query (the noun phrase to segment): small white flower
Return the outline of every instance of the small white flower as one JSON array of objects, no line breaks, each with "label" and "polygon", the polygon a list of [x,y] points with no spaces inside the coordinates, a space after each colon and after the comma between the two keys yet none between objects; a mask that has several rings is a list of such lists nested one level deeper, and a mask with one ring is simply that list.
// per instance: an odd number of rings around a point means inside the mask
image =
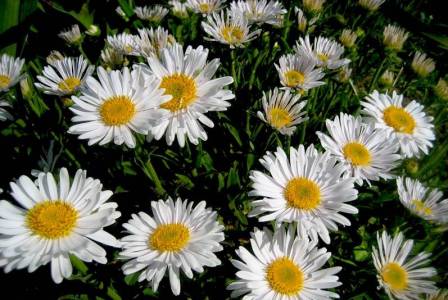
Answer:
[{"label": "small white flower", "polygon": [[410,254],[413,249],[413,240],[405,240],[403,235],[400,231],[396,236],[392,238],[384,231],[381,236],[377,232],[377,238],[378,248],[374,246],[372,256],[375,267],[378,273],[377,277],[380,287],[384,289],[390,299],[413,300],[421,299],[420,295],[424,293],[428,295],[437,291],[433,281],[430,278],[436,275],[436,270],[432,267],[423,267],[429,263],[430,253],[421,252],[409,259]]},{"label": "small white flower", "polygon": [[240,47],[244,47],[246,43],[256,38],[262,31],[258,29],[250,33],[250,27],[246,18],[242,15],[235,12],[228,11],[226,16],[222,10],[220,14],[216,13],[207,16],[207,20],[202,22],[202,26],[204,30],[211,38],[207,37],[204,39],[218,42],[229,45],[231,48]]},{"label": "small white flower", "polygon": [[12,115],[4,108],[11,107],[13,106],[8,102],[3,100],[2,100],[0,100],[0,121],[12,120],[13,119]]},{"label": "small white flower", "polygon": [[265,227],[262,232],[256,228],[251,235],[250,244],[252,249],[252,253],[242,246],[236,252],[240,260],[231,260],[232,264],[238,269],[237,280],[231,283],[227,288],[232,291],[231,297],[249,300],[262,299],[318,299],[325,300],[333,298],[339,298],[338,294],[327,290],[341,285],[337,273],[341,271],[341,267],[322,268],[326,262],[330,259],[331,255],[325,248],[317,248],[315,243],[296,235],[293,226],[286,228],[282,226],[273,233]]},{"label": "small white flower", "polygon": [[435,70],[435,61],[424,53],[417,51],[414,56],[411,66],[414,72],[421,77],[425,77]]},{"label": "small white flower", "polygon": [[71,27],[71,28],[64,31],[61,31],[58,35],[58,36],[69,44],[72,45],[80,43],[82,39],[82,34],[81,34],[79,26],[76,24]]},{"label": "small white flower", "polygon": [[189,8],[195,12],[195,13],[199,13],[203,15],[203,16],[217,12],[222,9],[224,4],[225,4],[225,0],[187,0],[186,4],[188,8]]},{"label": "small white flower", "polygon": [[135,50],[136,54],[140,55],[146,58],[150,57],[152,55],[160,56],[163,49],[172,45],[175,43],[175,38],[165,29],[161,27],[157,27],[156,29],[150,28],[151,29],[146,28],[138,29],[139,36],[135,37]]},{"label": "small white flower", "polygon": [[255,23],[260,25],[264,23],[273,25],[278,24],[278,18],[283,15],[287,13],[287,10],[283,7],[282,3],[278,1],[268,0],[239,0],[235,2],[232,2],[230,7],[231,11],[237,14],[241,14],[246,17],[250,24]]},{"label": "small white flower", "polygon": [[403,29],[397,26],[392,25],[388,24],[385,28],[383,32],[383,44],[388,48],[393,50],[398,51],[402,50],[404,43],[407,39],[409,37],[409,33],[407,32]]},{"label": "small white flower", "polygon": [[295,10],[297,17],[298,29],[303,33],[305,33],[308,23],[308,21],[304,13],[300,8],[296,7],[295,6]]},{"label": "small white flower", "polygon": [[326,125],[329,135],[325,134],[321,132],[317,132],[323,148],[328,151],[342,163],[344,167],[346,176],[355,178],[356,182],[361,185],[365,179],[369,184],[370,180],[377,181],[381,178],[386,179],[394,178],[390,171],[399,164],[401,156],[397,153],[399,149],[399,145],[394,138],[385,140],[386,134],[383,129],[378,129],[372,124],[363,123],[361,117],[356,117],[342,113],[333,120],[326,120]]},{"label": "small white flower", "polygon": [[344,47],[335,41],[330,39],[319,36],[320,37],[315,38],[313,44],[311,44],[308,34],[304,39],[300,38],[296,45],[294,49],[298,55],[308,56],[314,58],[318,66],[323,67],[330,69],[336,69],[342,66],[349,64],[350,60],[345,58],[341,58],[344,52]]},{"label": "small white flower", "polygon": [[14,269],[28,268],[28,272],[33,272],[41,266],[51,263],[51,277],[55,283],[59,283],[72,275],[72,267],[69,256],[71,254],[86,262],[95,261],[102,264],[107,264],[106,251],[95,242],[118,248],[120,243],[110,234],[102,229],[113,224],[120,214],[116,209],[118,204],[106,201],[114,194],[109,190],[103,191],[101,181],[86,176],[86,171],[78,170],[72,183],[66,169],[62,168],[59,173],[59,184],[51,173],[40,172],[37,179],[34,183],[29,177],[23,175],[15,182],[11,182],[12,196],[20,206],[16,206],[5,200],[0,200],[0,264],[7,273]]},{"label": "small white flower", "polygon": [[171,5],[172,13],[176,16],[180,18],[186,18],[188,17],[187,4],[178,0],[170,0],[168,3]]},{"label": "small white flower", "polygon": [[369,10],[370,11],[374,11],[378,10],[381,5],[386,1],[384,0],[359,0],[358,4],[365,9]]},{"label": "small white flower", "polygon": [[417,180],[409,178],[398,177],[397,182],[397,188],[401,203],[413,213],[426,220],[442,224],[448,223],[448,199],[443,199],[443,193],[437,189],[429,189]]},{"label": "small white flower", "polygon": [[21,71],[25,61],[24,59],[16,58],[10,56],[6,54],[2,54],[0,62],[0,92],[8,91],[14,85],[21,80],[22,76],[21,75]]},{"label": "small white flower", "polygon": [[136,37],[133,35],[126,33],[123,33],[111,36],[107,36],[107,44],[111,47],[116,51],[124,55],[139,55],[136,51],[136,40],[135,42]]},{"label": "small white flower", "polygon": [[305,55],[300,55],[288,54],[280,57],[279,61],[279,65],[275,64],[275,67],[279,75],[281,84],[286,88],[291,89],[297,89],[303,91],[305,91],[325,84],[325,82],[319,80],[325,76],[321,68],[316,68],[316,61],[310,57]]},{"label": "small white flower", "polygon": [[164,17],[168,14],[169,10],[160,5],[153,5],[155,6],[150,6],[136,7],[134,10],[138,18],[144,20],[157,23],[161,22]]},{"label": "small white flower", "polygon": [[445,80],[441,78],[440,78],[438,82],[434,88],[435,95],[442,99],[448,101],[448,82]]},{"label": "small white flower", "polygon": [[303,0],[303,6],[306,11],[315,14],[321,12],[323,8],[323,4],[327,1],[325,0]]},{"label": "small white flower", "polygon": [[189,278],[193,278],[193,271],[200,273],[204,272],[204,266],[213,267],[220,265],[220,261],[215,254],[223,249],[220,243],[224,240],[223,226],[218,223],[216,212],[207,207],[204,200],[193,207],[193,202],[183,201],[179,198],[174,202],[170,197],[165,201],[161,200],[151,202],[152,216],[142,212],[132,215],[132,219],[122,225],[131,234],[122,238],[123,250],[120,254],[121,258],[129,260],[122,268],[125,275],[141,272],[137,281],[151,281],[153,291],[157,291],[160,282],[168,270],[171,289],[174,295],[179,295],[181,290],[180,281],[180,270]]},{"label": "small white flower", "polygon": [[45,94],[51,94],[60,96],[73,94],[80,90],[84,84],[87,77],[88,77],[94,72],[94,66],[90,66],[86,59],[81,56],[77,57],[67,57],[55,62],[51,65],[45,67],[42,74],[37,76],[39,83],[35,83],[36,87],[44,91]]},{"label": "small white flower", "polygon": [[381,94],[377,91],[374,91],[361,102],[363,108],[362,112],[374,123],[376,128],[386,129],[386,138],[396,138],[399,142],[403,156],[408,158],[413,157],[420,157],[422,153],[427,155],[429,150],[433,145],[432,141],[435,141],[433,118],[425,114],[423,105],[414,100],[405,106],[403,103],[403,95],[399,95],[394,90],[392,97],[387,94]]},{"label": "small white flower", "polygon": [[355,44],[357,37],[358,37],[356,33],[349,29],[344,29],[341,34],[340,38],[339,39],[344,46],[348,48],[352,48]]},{"label": "small white flower", "polygon": [[102,50],[100,55],[103,65],[107,67],[108,68],[113,69],[117,67],[121,67],[121,66],[124,62],[124,56],[121,52],[117,52],[114,48],[106,47],[106,48]]},{"label": "small white flower", "polygon": [[267,123],[277,130],[282,134],[288,135],[292,135],[296,129],[297,125],[309,119],[305,117],[306,111],[302,111],[306,105],[307,101],[300,101],[300,95],[292,95],[289,90],[283,91],[276,89],[267,93],[263,93],[262,104],[263,106],[264,114],[260,111],[257,112],[257,116],[263,121]]}]

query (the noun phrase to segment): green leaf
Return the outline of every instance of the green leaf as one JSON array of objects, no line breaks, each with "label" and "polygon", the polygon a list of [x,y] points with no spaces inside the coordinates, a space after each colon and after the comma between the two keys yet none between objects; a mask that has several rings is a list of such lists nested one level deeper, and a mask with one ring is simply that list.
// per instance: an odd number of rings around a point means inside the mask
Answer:
[{"label": "green leaf", "polygon": [[135,272],[137,273],[130,274],[124,277],[124,279],[125,283],[129,286],[133,286],[137,283],[140,272]]},{"label": "green leaf", "polygon": [[111,283],[107,290],[107,295],[113,300],[119,300],[123,299],[121,297],[113,286],[112,283]]},{"label": "green leaf", "polygon": [[86,264],[75,256],[74,255],[70,255],[70,259],[71,263],[75,269],[79,271],[80,273],[84,275],[87,274],[88,270],[88,268]]},{"label": "green leaf", "polygon": [[[19,20],[20,7],[21,1],[19,0],[0,0],[0,33],[4,32],[10,28],[17,25]],[[7,53],[15,57],[16,51],[16,44],[7,47],[2,50],[2,53]]]}]

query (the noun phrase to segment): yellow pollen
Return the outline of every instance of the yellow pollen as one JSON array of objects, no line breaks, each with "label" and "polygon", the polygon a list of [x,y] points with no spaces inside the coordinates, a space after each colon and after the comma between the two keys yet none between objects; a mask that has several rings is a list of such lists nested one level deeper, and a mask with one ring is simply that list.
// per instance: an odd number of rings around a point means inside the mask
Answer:
[{"label": "yellow pollen", "polygon": [[267,114],[268,116],[268,120],[272,126],[278,129],[282,128],[288,125],[292,122],[292,119],[289,113],[286,109],[277,107],[270,108]]},{"label": "yellow pollen", "polygon": [[235,44],[239,43],[243,40],[244,34],[244,32],[241,27],[232,25],[228,26],[227,25],[221,28],[221,34],[225,41],[229,43],[230,44]]},{"label": "yellow pollen", "polygon": [[78,218],[78,211],[70,204],[60,200],[52,201],[54,200],[47,200],[37,204],[29,210],[26,216],[26,226],[35,234],[46,239],[56,239],[65,237],[71,234],[76,225]]},{"label": "yellow pollen", "polygon": [[347,143],[343,148],[343,153],[346,159],[350,161],[354,166],[369,166],[371,162],[371,155],[369,151],[363,144],[356,142],[350,142],[352,143]]},{"label": "yellow pollen", "polygon": [[133,47],[130,45],[126,45],[125,44],[124,49],[126,53],[131,53],[133,51]]},{"label": "yellow pollen", "polygon": [[199,5],[199,8],[200,12],[205,13],[209,13],[211,11],[211,7],[210,5],[206,3],[203,3]]},{"label": "yellow pollen", "polygon": [[292,260],[286,257],[282,257],[275,260],[267,267],[266,274],[266,279],[273,290],[283,295],[287,295],[291,296],[296,295],[303,289],[304,283],[304,275],[300,267],[295,264]]},{"label": "yellow pollen", "polygon": [[386,264],[383,268],[381,272],[381,276],[384,282],[393,290],[397,291],[401,291],[407,288],[408,284],[408,274],[406,270],[401,266],[398,263],[392,262]]},{"label": "yellow pollen", "polygon": [[298,209],[306,210],[310,210],[315,208],[319,205],[321,201],[320,196],[320,189],[318,185],[313,181],[303,177],[297,177],[290,180],[287,184],[284,190],[284,196],[289,206]]},{"label": "yellow pollen", "polygon": [[288,87],[295,87],[304,83],[305,77],[303,73],[295,70],[290,70],[284,73],[285,82]]},{"label": "yellow pollen", "polygon": [[317,56],[319,60],[325,63],[328,62],[329,58],[328,55],[322,53],[318,53]]},{"label": "yellow pollen", "polygon": [[114,96],[109,98],[104,101],[99,110],[100,115],[102,120],[106,125],[111,126],[117,126],[127,124],[134,116],[136,112],[135,105],[129,97],[123,95],[121,96]]},{"label": "yellow pollen", "polygon": [[173,223],[175,224],[166,224],[158,226],[157,228],[150,237],[148,241],[148,245],[153,249],[163,252],[168,251],[173,252],[177,252],[181,250],[186,246],[190,239],[190,231],[185,225],[181,224]]},{"label": "yellow pollen", "polygon": [[72,92],[77,88],[78,88],[81,83],[81,81],[79,78],[75,77],[69,77],[59,83],[58,86],[59,89],[65,92]]},{"label": "yellow pollen", "polygon": [[9,76],[5,75],[0,75],[0,88],[5,88],[9,85],[11,81]]},{"label": "yellow pollen", "polygon": [[415,120],[412,115],[402,108],[394,106],[390,106],[384,110],[383,114],[383,118],[386,124],[391,127],[396,131],[402,133],[412,134],[416,126]]},{"label": "yellow pollen", "polygon": [[424,202],[420,200],[416,199],[415,199],[411,201],[413,202],[412,203],[415,207],[416,211],[425,215],[428,216],[432,214],[432,209],[424,204]]},{"label": "yellow pollen", "polygon": [[171,112],[175,112],[186,108],[195,101],[197,97],[196,94],[197,90],[195,81],[190,77],[186,75],[182,74],[175,74],[163,77],[161,82],[160,87],[165,89],[165,95],[172,95],[172,99],[167,102],[162,104],[160,107],[164,109],[170,110]]}]

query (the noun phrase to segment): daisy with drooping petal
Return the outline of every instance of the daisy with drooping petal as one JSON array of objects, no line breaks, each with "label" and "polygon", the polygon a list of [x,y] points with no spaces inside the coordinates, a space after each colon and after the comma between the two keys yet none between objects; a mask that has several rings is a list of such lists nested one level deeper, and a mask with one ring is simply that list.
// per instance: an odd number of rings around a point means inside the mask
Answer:
[{"label": "daisy with drooping petal", "polygon": [[0,121],[12,120],[13,119],[12,115],[3,107],[11,107],[11,105],[9,102],[2,100],[0,100]]},{"label": "daisy with drooping petal", "polygon": [[413,213],[428,221],[443,224],[448,222],[448,199],[443,199],[443,193],[437,189],[431,189],[425,186],[417,180],[409,178],[398,177],[397,180],[397,188],[401,203]]},{"label": "daisy with drooping petal", "polygon": [[73,255],[86,262],[95,261],[102,264],[107,262],[106,251],[95,242],[118,248],[120,243],[110,234],[102,229],[113,224],[120,214],[116,209],[118,204],[111,202],[105,202],[112,196],[112,191],[102,191],[102,185],[100,181],[86,176],[86,171],[78,170],[72,183],[70,183],[69,175],[66,169],[62,168],[59,174],[59,184],[51,173],[40,172],[35,183],[28,176],[22,176],[15,182],[11,182],[12,196],[20,206],[16,206],[5,200],[0,200],[0,264],[6,272],[16,269],[28,268],[28,272],[33,272],[41,266],[51,263],[51,275],[54,282],[59,283],[65,278],[69,278],[72,273],[72,266],[68,255]]},{"label": "daisy with drooping petal", "polygon": [[76,93],[84,85],[85,81],[94,71],[94,66],[90,66],[86,59],[81,56],[77,57],[66,57],[61,60],[55,62],[51,65],[45,67],[43,71],[43,76],[38,74],[37,78],[40,82],[35,84],[36,87],[44,91],[45,94],[50,94],[62,96],[65,95],[70,95]]},{"label": "daisy with drooping petal", "polygon": [[168,14],[169,10],[160,5],[156,5],[149,7],[150,6],[136,7],[134,10],[138,18],[144,20],[157,23],[161,22],[164,17]]},{"label": "daisy with drooping petal", "polygon": [[225,0],[187,0],[186,4],[188,8],[189,8],[196,13],[199,13],[203,15],[203,16],[217,12],[222,9],[224,4],[225,4]]},{"label": "daisy with drooping petal", "polygon": [[69,128],[69,133],[79,135],[79,139],[88,139],[88,145],[98,144],[103,145],[112,141],[119,146],[124,143],[131,148],[135,147],[135,139],[133,132],[147,134],[153,121],[159,118],[156,108],[172,97],[163,95],[163,90],[158,88],[160,82],[154,77],[145,77],[139,67],[131,72],[126,67],[121,71],[112,71],[108,73],[104,68],[99,67],[97,72],[99,81],[92,77],[89,77],[80,97],[73,96],[74,105],[70,109],[76,114],[72,119],[75,124]]},{"label": "daisy with drooping petal", "polygon": [[415,54],[411,64],[411,66],[414,72],[421,77],[425,77],[435,70],[435,61],[424,53],[417,51]]},{"label": "daisy with drooping petal", "polygon": [[415,100],[404,106],[403,101],[403,95],[399,95],[394,90],[392,97],[387,94],[381,94],[376,90],[365,98],[367,100],[360,102],[363,108],[362,112],[372,120],[377,128],[382,128],[386,129],[387,136],[398,138],[403,156],[408,158],[413,157],[420,157],[422,153],[427,154],[429,150],[433,145],[431,142],[435,140],[434,129],[432,122],[433,118],[429,116],[423,111],[424,107]]},{"label": "daisy with drooping petal", "polygon": [[416,300],[420,299],[421,294],[430,294],[437,291],[433,281],[430,278],[436,275],[436,270],[432,267],[422,267],[429,263],[430,253],[422,252],[411,258],[408,258],[413,248],[413,240],[404,240],[404,235],[400,232],[393,238],[386,233],[388,232],[383,232],[381,236],[377,232],[377,238],[378,248],[373,247],[373,251],[372,256],[375,267],[378,273],[377,277],[380,287],[384,289],[390,299],[412,300]]},{"label": "daisy with drooping petal", "polygon": [[361,117],[356,117],[343,113],[342,113],[333,120],[326,120],[326,125],[329,135],[319,132],[317,134],[324,149],[328,151],[342,163],[345,169],[346,176],[353,177],[359,185],[362,185],[364,180],[370,183],[370,180],[377,181],[381,178],[386,179],[394,178],[390,171],[400,164],[401,155],[397,153],[400,147],[394,138],[385,140],[385,134],[384,129],[375,129],[375,125],[363,123]]},{"label": "daisy with drooping petal", "polygon": [[336,159],[327,152],[323,154],[317,151],[313,145],[306,148],[301,144],[298,149],[290,148],[289,159],[284,151],[279,147],[275,153],[268,152],[259,162],[269,171],[269,175],[259,171],[252,171],[250,177],[252,184],[252,190],[248,195],[258,198],[252,201],[252,210],[249,214],[250,217],[259,216],[259,222],[265,222],[274,220],[278,222],[297,222],[297,229],[300,236],[309,235],[314,242],[318,236],[326,243],[330,242],[329,230],[334,231],[338,229],[338,223],[349,227],[350,221],[340,213],[356,214],[358,210],[353,206],[346,203],[355,200],[358,194],[354,186],[354,179],[350,177],[343,178],[344,168],[341,164],[336,164]]},{"label": "daisy with drooping petal", "polygon": [[279,61],[279,65],[275,64],[275,67],[279,75],[281,84],[286,88],[293,89],[297,89],[303,91],[305,91],[325,84],[325,82],[319,80],[323,78],[324,74],[321,68],[316,68],[316,62],[308,56],[300,55],[288,54],[280,57]]},{"label": "daisy with drooping petal", "polygon": [[241,14],[247,19],[249,23],[256,23],[260,25],[264,23],[273,25],[278,23],[279,16],[286,14],[287,10],[283,7],[282,3],[278,1],[268,0],[239,0],[231,3],[230,9],[235,12],[233,13]]},{"label": "daisy with drooping petal", "polygon": [[386,1],[384,0],[359,0],[358,3],[361,7],[370,11],[374,11],[378,10],[381,5]]},{"label": "daisy with drooping petal", "polygon": [[136,54],[140,55],[146,58],[152,55],[160,56],[162,49],[170,46],[176,42],[175,38],[165,29],[161,27],[157,27],[156,29],[150,28],[149,30],[148,28],[138,29],[139,35],[135,39],[135,46]]},{"label": "daisy with drooping petal", "polygon": [[339,298],[339,294],[326,290],[342,285],[336,274],[343,268],[339,267],[321,269],[332,255],[324,248],[317,248],[315,243],[311,242],[306,238],[297,237],[293,225],[286,228],[282,225],[273,233],[265,227],[262,232],[256,228],[251,235],[250,242],[253,254],[241,246],[236,252],[240,260],[231,260],[232,264],[239,270],[236,274],[238,279],[230,284],[227,289],[232,290],[231,296],[234,298],[243,296],[242,299],[252,300],[259,299],[323,299]]},{"label": "daisy with drooping petal", "polygon": [[257,112],[257,116],[263,121],[267,123],[277,130],[282,134],[288,135],[292,135],[296,129],[297,125],[309,119],[305,117],[306,111],[303,110],[306,105],[307,101],[299,101],[301,96],[299,95],[291,95],[290,90],[282,91],[275,88],[274,90],[267,93],[263,93],[262,103],[264,112],[264,114],[260,111]]},{"label": "daisy with drooping petal", "polygon": [[24,59],[16,58],[10,56],[6,54],[1,55],[0,68],[0,92],[8,91],[11,87],[15,85],[21,78],[21,71],[25,61]]},{"label": "daisy with drooping petal", "polygon": [[82,34],[81,34],[79,26],[76,24],[70,28],[66,30],[59,33],[58,36],[58,37],[62,39],[67,43],[71,45],[79,44],[82,40]]},{"label": "daisy with drooping petal", "polygon": [[222,10],[220,14],[216,13],[207,16],[207,21],[202,21],[202,26],[204,30],[211,38],[204,38],[207,40],[214,41],[229,45],[231,48],[240,47],[244,47],[246,43],[256,38],[261,33],[260,29],[250,32],[250,27],[246,18],[242,15],[234,11],[228,11],[226,17]]},{"label": "daisy with drooping petal", "polygon": [[139,55],[136,51],[136,40],[135,42],[136,37],[133,35],[126,33],[123,33],[114,35],[110,36],[107,36],[107,44],[116,51],[124,55]]},{"label": "daisy with drooping petal", "polygon": [[304,39],[300,38],[296,45],[294,49],[299,56],[301,55],[311,57],[316,61],[317,66],[326,68],[331,69],[336,69],[350,63],[350,60],[345,58],[341,58],[344,52],[344,47],[336,41],[326,38],[320,36],[314,39],[313,44],[311,44],[308,34]]},{"label": "daisy with drooping petal", "polygon": [[194,206],[193,202],[183,201],[179,198],[174,202],[170,197],[166,201],[160,200],[151,202],[152,216],[142,212],[132,215],[132,219],[122,225],[131,234],[121,239],[123,250],[119,255],[124,259],[130,260],[122,266],[125,275],[141,272],[137,281],[148,280],[152,285],[152,290],[157,291],[160,282],[168,270],[171,289],[174,295],[179,295],[181,290],[180,281],[180,269],[189,279],[193,278],[193,271],[200,273],[204,271],[204,267],[214,267],[220,265],[221,261],[216,257],[215,253],[223,249],[220,243],[224,240],[223,226],[218,223],[216,212],[206,207],[205,200]]},{"label": "daisy with drooping petal", "polygon": [[234,99],[234,93],[223,88],[233,82],[233,78],[228,76],[217,78],[212,78],[220,64],[219,59],[214,59],[207,64],[208,50],[200,46],[194,49],[189,45],[185,52],[180,44],[175,43],[173,46],[163,49],[160,59],[154,56],[148,57],[149,72],[160,80],[160,88],[165,89],[165,95],[170,95],[173,99],[159,106],[163,115],[153,127],[148,136],[148,140],[154,139],[159,140],[165,133],[167,145],[171,145],[176,138],[182,148],[185,144],[185,136],[192,144],[198,144],[199,140],[207,140],[207,135],[201,124],[211,128],[215,125],[205,114],[210,111],[225,111],[230,105],[229,100]]},{"label": "daisy with drooping petal", "polygon": [[385,28],[383,32],[383,44],[384,44],[386,48],[398,51],[402,50],[404,43],[407,39],[409,37],[409,33],[407,32],[403,29],[397,26],[392,25],[388,24]]}]

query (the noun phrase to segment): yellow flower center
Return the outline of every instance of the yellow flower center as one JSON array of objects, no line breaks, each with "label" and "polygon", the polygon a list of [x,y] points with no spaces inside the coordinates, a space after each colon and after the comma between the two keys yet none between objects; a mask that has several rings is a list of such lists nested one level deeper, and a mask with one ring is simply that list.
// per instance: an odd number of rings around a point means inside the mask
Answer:
[{"label": "yellow flower center", "polygon": [[412,203],[415,207],[416,211],[425,215],[427,215],[427,216],[432,214],[432,209],[429,207],[425,205],[423,201],[418,199],[414,199],[413,201],[412,199]]},{"label": "yellow flower center", "polygon": [[0,75],[0,88],[5,88],[9,85],[11,81],[9,76],[5,75]]},{"label": "yellow flower center", "polygon": [[81,83],[81,81],[79,78],[75,77],[69,77],[59,83],[58,86],[59,89],[65,92],[72,92],[77,88],[78,88]]},{"label": "yellow flower center", "polygon": [[381,272],[381,276],[383,280],[392,290],[399,291],[406,289],[408,285],[408,274],[406,270],[401,266],[398,263],[392,262],[386,264],[383,268]]},{"label": "yellow flower center", "polygon": [[163,77],[161,82],[160,87],[165,89],[165,95],[171,95],[172,99],[167,102],[162,104],[160,107],[164,109],[170,110],[171,112],[175,112],[186,108],[195,101],[197,97],[196,94],[197,90],[195,81],[190,77],[186,75],[182,74],[175,74]]},{"label": "yellow flower center", "polygon": [[278,129],[282,128],[286,126],[292,122],[292,119],[289,113],[286,109],[277,107],[273,107],[275,108],[271,108],[268,112],[268,119],[271,125],[274,127]]},{"label": "yellow flower center", "polygon": [[199,5],[199,9],[201,13],[209,13],[211,10],[211,6],[207,3],[203,3]]},{"label": "yellow flower center", "polygon": [[288,295],[290,296],[295,295],[303,289],[304,283],[304,275],[300,267],[295,264],[292,260],[286,257],[282,257],[275,260],[267,267],[266,274],[266,279],[273,290],[283,295]]},{"label": "yellow flower center", "polygon": [[241,27],[232,25],[233,26],[226,26],[222,27],[221,32],[221,34],[225,41],[229,43],[230,44],[234,44],[238,43],[242,41],[244,36],[244,32]]},{"label": "yellow flower center", "polygon": [[303,177],[297,177],[292,179],[288,182],[284,191],[284,196],[289,206],[297,209],[310,210],[315,208],[319,205],[321,201],[320,196],[320,189],[318,185],[313,181]]},{"label": "yellow flower center", "polygon": [[54,201],[50,200],[46,200],[37,204],[29,210],[26,216],[26,226],[35,234],[46,239],[56,239],[68,236],[72,233],[78,219],[78,211],[69,203],[59,200]]},{"label": "yellow flower center", "polygon": [[416,126],[415,120],[412,115],[402,108],[393,106],[390,106],[384,110],[383,114],[383,118],[386,124],[391,127],[396,131],[402,133],[412,134]]},{"label": "yellow flower center", "polygon": [[284,73],[285,82],[288,87],[295,87],[304,83],[305,77],[303,73],[295,70],[290,70]]},{"label": "yellow flower center", "polygon": [[128,44],[124,46],[124,48],[125,52],[129,54],[130,53],[133,51],[133,47],[130,45]]},{"label": "yellow flower center", "polygon": [[322,53],[318,53],[317,56],[320,61],[326,63],[329,59],[328,55]]},{"label": "yellow flower center", "polygon": [[163,252],[168,251],[173,252],[177,252],[181,250],[186,246],[190,239],[190,231],[184,224],[174,224],[166,224],[158,226],[157,228],[150,237],[148,243],[151,248]]},{"label": "yellow flower center", "polygon": [[343,153],[346,159],[350,161],[353,165],[358,166],[366,166],[370,165],[371,161],[371,155],[368,149],[363,144],[356,142],[350,142],[352,143],[347,143],[343,148]]},{"label": "yellow flower center", "polygon": [[135,105],[131,99],[127,96],[121,95],[123,96],[114,96],[105,100],[101,106],[99,112],[102,120],[106,125],[111,126],[117,126],[127,124],[134,116],[136,112]]}]

